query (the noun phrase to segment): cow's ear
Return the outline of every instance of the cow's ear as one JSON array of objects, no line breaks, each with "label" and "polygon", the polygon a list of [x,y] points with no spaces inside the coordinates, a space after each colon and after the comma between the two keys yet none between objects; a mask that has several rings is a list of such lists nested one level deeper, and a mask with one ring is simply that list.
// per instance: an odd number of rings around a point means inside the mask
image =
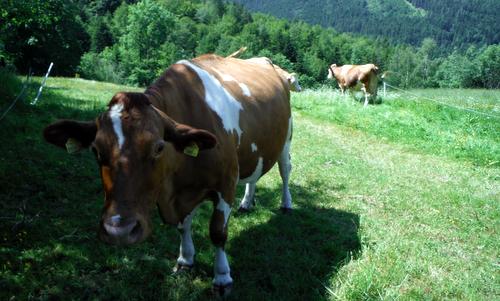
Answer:
[{"label": "cow's ear", "polygon": [[208,149],[212,148],[216,145],[217,141],[215,136],[211,133],[205,130],[194,128],[184,124],[175,124],[174,127],[166,130],[164,139],[172,143],[177,151],[185,153],[192,156],[196,156],[198,150]]},{"label": "cow's ear", "polygon": [[71,153],[76,152],[82,149],[90,146],[95,139],[97,128],[95,121],[88,122],[84,122],[69,120],[61,120],[51,124],[44,129],[43,134],[46,141],[59,147],[67,149]]}]

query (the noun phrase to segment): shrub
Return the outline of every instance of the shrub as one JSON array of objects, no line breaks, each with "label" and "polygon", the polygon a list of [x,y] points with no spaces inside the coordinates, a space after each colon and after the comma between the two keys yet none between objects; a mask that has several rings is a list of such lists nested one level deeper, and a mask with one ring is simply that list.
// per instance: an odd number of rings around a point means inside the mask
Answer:
[{"label": "shrub", "polygon": [[84,54],[81,58],[80,65],[78,66],[78,70],[81,74],[83,78],[101,81],[116,83],[124,83],[123,74],[119,68],[119,66],[116,62],[115,54],[113,52],[112,48],[105,48],[104,51],[99,54],[92,52],[88,52]]}]

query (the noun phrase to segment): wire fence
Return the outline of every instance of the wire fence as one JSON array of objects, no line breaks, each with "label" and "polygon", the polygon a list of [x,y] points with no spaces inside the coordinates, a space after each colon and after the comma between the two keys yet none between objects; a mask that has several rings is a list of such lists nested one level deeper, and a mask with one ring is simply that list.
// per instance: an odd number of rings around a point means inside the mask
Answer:
[{"label": "wire fence", "polygon": [[[3,119],[15,105],[19,99],[24,98],[26,92],[28,88],[31,81],[31,75],[32,77],[31,69],[30,67],[26,80],[24,82],[21,90],[17,97],[16,97],[0,117],[0,121],[4,120]],[[34,100],[29,104],[34,105],[38,102],[38,101],[41,95],[43,89],[50,74],[52,68],[54,64],[51,62],[47,71],[38,90],[38,92]]]},{"label": "wire fence", "polygon": [[415,94],[415,93],[393,86],[385,82],[384,83],[384,84],[391,88],[402,92],[417,98],[424,99],[452,108],[459,110],[467,111],[473,113],[482,115],[488,117],[498,119],[500,119],[500,115],[496,115],[490,114],[483,112],[478,111],[463,107],[452,105],[448,103],[439,100],[424,96]]},{"label": "wire fence", "polygon": [[17,102],[19,99],[24,98],[26,92],[29,85],[31,81],[31,69],[28,73],[27,77],[24,82],[21,90],[17,97],[16,97],[4,112],[0,117],[0,122],[5,117],[14,106]]}]

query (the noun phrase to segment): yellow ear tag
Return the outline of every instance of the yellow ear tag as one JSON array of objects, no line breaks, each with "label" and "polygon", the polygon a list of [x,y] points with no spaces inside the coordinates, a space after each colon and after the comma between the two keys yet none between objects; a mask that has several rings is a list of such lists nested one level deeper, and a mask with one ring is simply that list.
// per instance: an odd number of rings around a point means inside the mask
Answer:
[{"label": "yellow ear tag", "polygon": [[76,153],[76,152],[80,151],[82,147],[81,146],[80,142],[75,139],[71,138],[69,138],[65,144],[67,151],[70,154]]},{"label": "yellow ear tag", "polygon": [[199,148],[197,144],[195,142],[191,142],[189,145],[184,148],[184,154],[189,155],[187,156],[197,157],[199,152]]}]

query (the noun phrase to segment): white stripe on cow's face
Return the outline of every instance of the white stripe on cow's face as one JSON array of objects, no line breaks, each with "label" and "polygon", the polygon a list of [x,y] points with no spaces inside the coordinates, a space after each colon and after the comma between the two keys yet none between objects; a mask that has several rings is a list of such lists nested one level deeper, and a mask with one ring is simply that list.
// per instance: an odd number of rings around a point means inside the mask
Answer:
[{"label": "white stripe on cow's face", "polygon": [[228,203],[227,204],[220,193],[217,193],[219,197],[219,200],[216,209],[223,212],[224,216],[224,227],[226,227],[227,222],[229,218],[229,213],[230,215],[231,208]]},{"label": "white stripe on cow's face", "polygon": [[236,100],[221,84],[217,79],[206,71],[190,62],[186,60],[182,60],[176,63],[183,64],[194,70],[202,81],[205,91],[205,100],[209,106],[221,119],[225,130],[230,133],[236,131],[239,140],[241,137],[242,131],[239,124],[240,111],[243,110],[241,103]]},{"label": "white stripe on cow's face", "polygon": [[254,142],[253,144],[252,142],[251,147],[252,152],[258,151],[257,150],[257,146]]},{"label": "white stripe on cow's face", "polygon": [[118,104],[113,105],[110,110],[109,115],[111,119],[113,124],[113,128],[117,137],[117,138],[120,150],[121,149],[124,143],[125,139],[122,128],[121,117],[121,111],[122,113],[124,107],[122,103],[118,103]]},{"label": "white stripe on cow's face", "polygon": [[248,177],[244,179],[240,179],[238,183],[238,184],[255,183],[256,183],[259,178],[260,178],[262,174],[263,164],[263,158],[261,157],[259,157],[256,168],[252,174]]}]

